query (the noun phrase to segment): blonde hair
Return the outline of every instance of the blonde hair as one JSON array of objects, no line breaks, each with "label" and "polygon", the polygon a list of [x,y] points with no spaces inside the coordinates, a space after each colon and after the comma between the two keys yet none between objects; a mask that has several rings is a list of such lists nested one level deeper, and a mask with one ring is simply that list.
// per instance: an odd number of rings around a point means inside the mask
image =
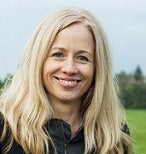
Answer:
[{"label": "blonde hair", "polygon": [[132,147],[130,137],[121,131],[122,124],[125,119],[118,99],[114,81],[113,80],[111,61],[109,49],[106,37],[102,28],[95,17],[91,13],[84,9],[66,8],[56,12],[44,19],[34,32],[25,49],[23,57],[17,72],[14,76],[11,84],[3,93],[0,97],[0,109],[5,121],[5,125],[2,137],[3,139],[6,134],[7,124],[10,127],[11,133],[10,143],[6,150],[7,152],[12,145],[14,139],[20,144],[26,153],[39,154],[49,153],[48,139],[53,145],[53,142],[45,127],[46,122],[50,120],[53,116],[53,111],[51,106],[48,102],[48,98],[43,85],[42,76],[42,70],[44,61],[53,42],[59,32],[71,24],[81,23],[87,26],[93,35],[96,47],[95,56],[95,76],[91,87],[83,97],[82,108],[82,113],[84,114],[84,118],[85,154],[89,153],[94,150],[99,152],[101,154],[123,154],[123,144],[125,144],[130,154]]}]

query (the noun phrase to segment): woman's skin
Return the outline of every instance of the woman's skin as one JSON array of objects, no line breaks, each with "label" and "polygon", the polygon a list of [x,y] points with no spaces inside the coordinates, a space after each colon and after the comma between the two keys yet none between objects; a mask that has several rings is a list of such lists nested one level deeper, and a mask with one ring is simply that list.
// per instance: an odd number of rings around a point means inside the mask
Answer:
[{"label": "woman's skin", "polygon": [[91,33],[86,26],[80,23],[76,23],[62,30],[57,36],[51,48],[48,52],[48,55],[43,67],[43,81],[48,93],[49,99],[54,111],[55,117],[63,120],[71,125],[72,137],[81,125],[82,117],[80,110],[82,95],[88,90],[91,85],[93,79],[94,71],[94,49],[95,47],[93,37]]}]

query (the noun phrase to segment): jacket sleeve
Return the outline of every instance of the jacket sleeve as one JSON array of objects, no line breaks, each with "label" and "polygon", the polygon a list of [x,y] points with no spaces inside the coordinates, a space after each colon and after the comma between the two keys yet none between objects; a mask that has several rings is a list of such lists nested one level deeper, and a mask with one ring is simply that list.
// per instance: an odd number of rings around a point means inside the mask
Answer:
[{"label": "jacket sleeve", "polygon": [[1,136],[3,131],[4,121],[1,114],[0,115],[0,153],[2,153],[2,145]]},{"label": "jacket sleeve", "polygon": [[1,142],[1,137],[3,130],[4,124],[4,120],[2,114],[0,112],[0,140]]},{"label": "jacket sleeve", "polygon": [[[5,138],[3,138],[5,139],[1,141],[1,136],[3,131],[4,123],[4,119],[2,115],[0,113],[0,154],[2,154],[2,151],[6,148],[8,141],[10,137],[10,133],[9,135],[10,132],[8,131]],[[14,140],[12,147],[10,149],[7,154],[25,154],[25,153],[21,146]]]},{"label": "jacket sleeve", "polygon": [[[122,126],[122,131],[129,136],[130,136],[130,132],[127,124],[125,122]],[[124,153],[124,154],[128,154],[128,149],[127,145],[123,143]]]},{"label": "jacket sleeve", "polygon": [[126,123],[122,125],[122,131],[126,134],[130,136],[130,132],[127,124]]}]

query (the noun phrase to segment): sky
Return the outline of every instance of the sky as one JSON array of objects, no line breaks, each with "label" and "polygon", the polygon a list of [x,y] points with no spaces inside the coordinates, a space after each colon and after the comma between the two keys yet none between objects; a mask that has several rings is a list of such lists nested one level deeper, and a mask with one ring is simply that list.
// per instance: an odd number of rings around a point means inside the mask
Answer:
[{"label": "sky", "polygon": [[138,65],[140,66],[145,76],[146,74],[146,0],[71,0],[73,1],[65,0],[0,0],[0,78],[3,78],[9,73],[13,74],[17,70],[23,50],[29,38],[33,31],[42,20],[50,13],[55,10],[59,8],[71,6],[75,7],[84,8],[88,10],[94,14],[101,24],[106,32],[111,49],[111,51],[113,62],[113,68],[115,73],[119,73],[122,71],[129,73],[133,73]]}]

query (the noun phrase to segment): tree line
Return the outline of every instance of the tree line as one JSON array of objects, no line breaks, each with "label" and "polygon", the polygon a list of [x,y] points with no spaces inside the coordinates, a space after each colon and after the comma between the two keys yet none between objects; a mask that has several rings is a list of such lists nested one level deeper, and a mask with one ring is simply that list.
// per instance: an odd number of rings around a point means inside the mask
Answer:
[{"label": "tree line", "polygon": [[143,74],[142,70],[141,70],[140,66],[137,66],[137,67],[134,72],[135,73],[127,74],[126,72],[122,71],[121,73],[117,74],[117,77],[119,82],[120,90],[120,94],[119,94],[122,104],[127,108],[133,108],[146,109],[146,78]]},{"label": "tree line", "polygon": [[[118,83],[120,88],[119,97],[121,100],[121,101],[125,108],[133,108],[146,109],[146,78],[143,74],[142,70],[141,70],[140,66],[137,66],[137,67],[134,72],[135,73],[127,73],[124,71],[123,71],[118,74],[116,74],[116,79],[117,77]],[[0,79],[0,91],[6,85],[11,82],[13,75],[9,74],[4,78],[6,79]]]}]

